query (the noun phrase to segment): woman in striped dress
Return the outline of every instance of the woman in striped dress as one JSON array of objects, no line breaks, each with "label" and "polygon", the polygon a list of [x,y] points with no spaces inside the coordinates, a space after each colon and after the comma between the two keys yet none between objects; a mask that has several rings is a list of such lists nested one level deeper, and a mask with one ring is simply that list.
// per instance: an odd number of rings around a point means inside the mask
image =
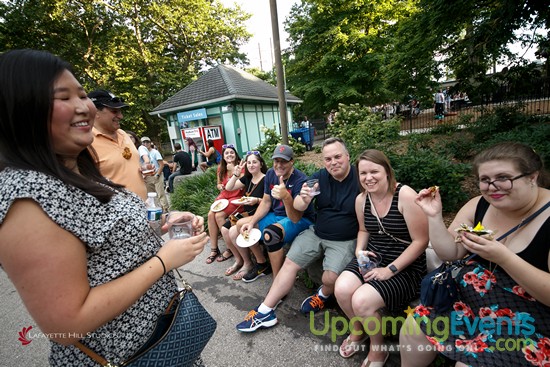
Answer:
[{"label": "woman in striped dress", "polygon": [[[396,183],[395,175],[388,159],[381,151],[371,149],[363,152],[357,161],[357,169],[362,191],[356,198],[356,211],[359,225],[355,257],[338,278],[335,287],[335,295],[340,306],[350,319],[355,318],[350,327],[350,335],[345,339],[340,348],[341,357],[348,358],[361,349],[361,345],[370,335],[371,341],[371,348],[362,366],[382,367],[389,356],[388,352],[382,351],[377,347],[383,343],[382,321],[379,309],[386,308],[401,314],[411,300],[418,298],[421,281],[426,272],[425,250],[428,244],[428,233],[427,218],[415,202],[416,192],[408,186]],[[365,249],[369,256],[376,255],[380,262],[377,267],[371,269],[362,274],[359,269],[357,258]]]}]

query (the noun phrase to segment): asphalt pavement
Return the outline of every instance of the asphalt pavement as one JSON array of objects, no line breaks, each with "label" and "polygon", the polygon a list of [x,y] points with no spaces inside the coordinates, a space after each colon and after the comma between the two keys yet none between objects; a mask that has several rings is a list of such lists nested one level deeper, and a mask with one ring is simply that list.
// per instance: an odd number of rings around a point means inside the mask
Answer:
[{"label": "asphalt pavement", "polygon": [[[192,286],[200,301],[212,315],[217,322],[217,330],[201,355],[206,365],[210,367],[233,366],[238,367],[259,366],[263,367],[276,366],[359,366],[367,354],[366,350],[346,360],[339,356],[338,348],[346,335],[338,336],[334,343],[331,339],[331,329],[324,335],[320,335],[325,328],[325,317],[331,323],[334,317],[340,316],[336,309],[327,309],[328,314],[319,313],[312,321],[298,311],[304,298],[311,294],[312,290],[306,288],[302,281],[297,280],[293,289],[276,311],[279,323],[272,328],[259,330],[254,333],[242,333],[237,331],[235,326],[244,319],[249,310],[257,306],[267,293],[272,281],[272,275],[265,276],[252,283],[236,281],[224,275],[224,270],[232,264],[233,258],[221,263],[206,264],[205,259],[209,254],[208,245],[206,249],[191,263],[180,269],[181,274]],[[49,343],[41,334],[36,324],[29,315],[20,300],[16,291],[4,272],[0,271],[0,366],[47,366]],[[399,366],[399,353],[394,350],[385,366]],[[21,330],[33,326],[27,334],[30,343],[25,345],[18,340]],[[220,249],[226,248],[220,238]]]}]

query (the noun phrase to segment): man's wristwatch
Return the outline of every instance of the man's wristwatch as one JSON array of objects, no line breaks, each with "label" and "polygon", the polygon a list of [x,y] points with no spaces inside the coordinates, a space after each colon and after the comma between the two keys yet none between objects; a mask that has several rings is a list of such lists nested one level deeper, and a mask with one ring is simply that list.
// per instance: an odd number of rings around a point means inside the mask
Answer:
[{"label": "man's wristwatch", "polygon": [[392,271],[393,275],[394,274],[398,272],[398,270],[396,266],[392,264],[387,267]]}]

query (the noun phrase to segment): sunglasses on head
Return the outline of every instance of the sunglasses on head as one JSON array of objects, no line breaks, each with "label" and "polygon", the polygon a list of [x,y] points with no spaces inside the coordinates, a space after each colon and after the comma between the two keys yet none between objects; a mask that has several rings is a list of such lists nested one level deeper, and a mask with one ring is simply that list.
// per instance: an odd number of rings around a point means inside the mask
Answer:
[{"label": "sunglasses on head", "polygon": [[234,149],[235,148],[233,144],[224,144],[223,146],[222,144],[222,149],[230,148]]},{"label": "sunglasses on head", "polygon": [[260,152],[256,150],[252,150],[254,151],[247,151],[246,156],[251,155],[258,155],[259,157],[260,153]]}]

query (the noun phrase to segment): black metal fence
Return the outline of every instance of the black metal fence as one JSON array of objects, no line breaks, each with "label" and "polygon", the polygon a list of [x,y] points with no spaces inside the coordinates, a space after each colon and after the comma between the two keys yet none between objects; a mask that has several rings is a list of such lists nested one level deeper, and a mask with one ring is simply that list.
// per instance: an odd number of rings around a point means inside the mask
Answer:
[{"label": "black metal fence", "polygon": [[[433,106],[422,108],[418,111],[407,107],[396,109],[396,113],[401,119],[401,129],[403,133],[420,131],[426,131],[441,124],[456,123],[460,121],[461,116],[469,115],[474,119],[498,107],[520,105],[524,113],[531,115],[550,115],[550,78],[537,78],[527,82],[523,81],[521,86],[516,83],[501,84],[494,92],[471,96],[464,99],[454,99],[446,107],[446,111],[443,118],[439,118],[435,115]],[[329,137],[326,120],[322,119],[314,119],[310,121],[315,130],[314,141],[321,141]],[[532,88],[525,88],[526,83]]]},{"label": "black metal fence", "polygon": [[401,130],[410,132],[417,131],[427,130],[443,123],[455,123],[459,122],[461,116],[468,115],[475,119],[484,113],[498,107],[515,105],[520,104],[524,113],[532,115],[550,115],[550,95],[543,98],[535,98],[518,99],[496,102],[491,102],[478,105],[470,104],[462,106],[455,110],[447,111],[442,118],[437,118],[434,113],[434,108],[421,110],[419,114],[415,116],[404,116],[401,125]]}]

